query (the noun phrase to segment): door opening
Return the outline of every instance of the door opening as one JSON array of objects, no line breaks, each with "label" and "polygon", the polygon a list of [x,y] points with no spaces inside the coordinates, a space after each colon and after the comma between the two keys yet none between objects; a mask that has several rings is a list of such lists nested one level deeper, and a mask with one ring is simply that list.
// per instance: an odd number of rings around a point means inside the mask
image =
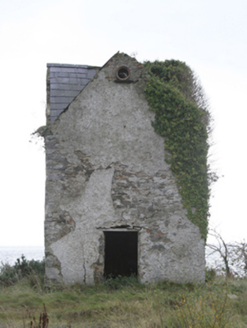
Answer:
[{"label": "door opening", "polygon": [[125,276],[138,275],[138,238],[138,231],[105,231],[105,263],[104,272],[105,278],[114,278],[118,276]]}]

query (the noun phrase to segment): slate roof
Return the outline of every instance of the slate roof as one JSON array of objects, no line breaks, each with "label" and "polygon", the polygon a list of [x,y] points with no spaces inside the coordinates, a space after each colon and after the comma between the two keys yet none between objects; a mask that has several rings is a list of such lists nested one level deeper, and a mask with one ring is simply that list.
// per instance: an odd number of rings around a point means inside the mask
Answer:
[{"label": "slate roof", "polygon": [[73,100],[87,84],[94,76],[101,67],[95,67],[84,65],[55,64],[49,63],[47,65],[47,123],[53,122],[68,106]]}]

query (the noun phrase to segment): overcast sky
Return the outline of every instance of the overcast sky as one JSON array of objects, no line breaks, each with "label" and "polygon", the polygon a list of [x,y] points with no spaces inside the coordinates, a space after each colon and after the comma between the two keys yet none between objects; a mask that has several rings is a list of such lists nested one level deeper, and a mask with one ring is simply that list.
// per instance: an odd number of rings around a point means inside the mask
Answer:
[{"label": "overcast sky", "polygon": [[247,239],[246,188],[247,184],[246,161],[247,79],[247,0],[241,0],[174,0],[170,1],[164,0],[141,1],[137,0],[86,0],[0,0],[0,68],[1,112],[0,146],[1,152],[1,217],[0,246],[15,245],[43,245],[43,238],[45,181],[45,157],[42,143],[30,137],[31,133],[45,123],[46,83],[46,63],[84,64],[101,66],[118,51],[131,55],[135,54],[138,61],[176,59],[186,62],[199,76],[208,98],[214,122],[214,129],[210,160],[214,168],[221,177],[212,190],[210,224],[218,229],[227,240]]}]

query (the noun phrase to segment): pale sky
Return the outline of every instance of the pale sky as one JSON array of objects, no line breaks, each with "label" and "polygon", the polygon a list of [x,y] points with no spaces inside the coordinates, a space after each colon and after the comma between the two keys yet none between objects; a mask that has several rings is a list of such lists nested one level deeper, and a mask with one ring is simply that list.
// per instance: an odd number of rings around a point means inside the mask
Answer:
[{"label": "pale sky", "polygon": [[246,167],[247,157],[246,151],[247,85],[247,0],[230,1],[226,0],[154,0],[150,1],[128,0],[80,0],[0,0],[0,57],[1,123],[0,135],[1,163],[1,217],[0,246],[25,245],[43,245],[45,178],[45,157],[41,142],[34,139],[30,142],[32,132],[45,123],[46,83],[46,63],[59,63],[93,65],[101,66],[118,51],[131,55],[135,53],[138,61],[176,59],[186,62],[198,75],[208,97],[214,122],[213,144],[210,159],[214,168],[220,176],[224,175],[215,185],[212,192],[210,225],[217,228],[228,241],[247,238],[246,190],[247,182]]}]

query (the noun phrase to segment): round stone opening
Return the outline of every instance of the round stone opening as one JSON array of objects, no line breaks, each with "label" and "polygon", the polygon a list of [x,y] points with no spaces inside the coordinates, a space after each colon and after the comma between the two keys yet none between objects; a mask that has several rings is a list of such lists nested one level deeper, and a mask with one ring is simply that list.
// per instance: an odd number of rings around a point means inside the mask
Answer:
[{"label": "round stone opening", "polygon": [[119,80],[124,81],[128,79],[129,79],[130,75],[130,71],[128,67],[126,66],[122,66],[118,68],[116,72],[116,75]]}]

